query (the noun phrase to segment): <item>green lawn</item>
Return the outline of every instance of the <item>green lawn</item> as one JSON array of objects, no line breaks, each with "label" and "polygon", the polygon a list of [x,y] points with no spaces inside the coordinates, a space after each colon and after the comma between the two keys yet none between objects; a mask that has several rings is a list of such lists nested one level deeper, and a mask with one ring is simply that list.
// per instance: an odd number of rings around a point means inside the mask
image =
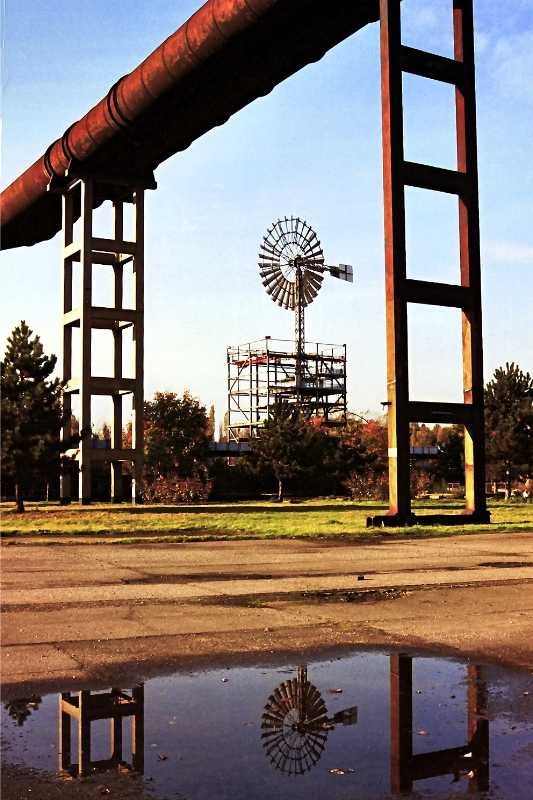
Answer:
[{"label": "green lawn", "polygon": [[[366,516],[386,511],[385,504],[375,502],[353,503],[344,499],[320,499],[296,503],[248,502],[174,506],[139,506],[100,504],[82,507],[76,504],[66,507],[43,503],[27,503],[27,512],[22,515],[15,513],[11,504],[1,503],[1,533],[9,541],[18,542],[27,534],[41,534],[44,542],[47,535],[92,535],[105,542],[120,540],[126,543],[142,538],[148,541],[194,541],[235,537],[259,538],[333,536],[413,535],[418,536],[448,535],[461,533],[533,530],[533,505],[518,501],[505,503],[500,501],[489,503],[493,524],[462,526],[415,526],[399,529],[366,529]],[[415,513],[460,513],[462,506],[459,501],[417,501],[414,506]]]}]

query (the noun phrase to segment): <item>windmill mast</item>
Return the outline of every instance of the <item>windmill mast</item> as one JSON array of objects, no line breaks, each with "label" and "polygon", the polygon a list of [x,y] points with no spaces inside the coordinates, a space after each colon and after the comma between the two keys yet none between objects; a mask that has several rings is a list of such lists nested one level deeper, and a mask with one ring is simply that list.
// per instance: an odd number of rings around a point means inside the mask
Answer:
[{"label": "windmill mast", "polygon": [[305,307],[303,289],[303,275],[300,260],[297,256],[295,260],[295,347],[296,353],[295,380],[297,395],[302,387],[303,377],[303,357],[305,349],[305,326],[304,311]]}]

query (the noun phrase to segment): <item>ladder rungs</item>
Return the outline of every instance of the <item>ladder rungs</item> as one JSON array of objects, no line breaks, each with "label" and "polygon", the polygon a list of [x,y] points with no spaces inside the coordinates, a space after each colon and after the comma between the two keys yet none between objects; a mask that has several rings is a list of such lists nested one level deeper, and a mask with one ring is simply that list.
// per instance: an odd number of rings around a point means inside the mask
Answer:
[{"label": "ladder rungs", "polygon": [[446,424],[469,424],[473,416],[473,406],[469,404],[440,402],[410,401],[408,405],[408,416],[410,422],[441,423]]},{"label": "ladder rungs", "polygon": [[408,161],[404,161],[403,168],[403,176],[404,184],[409,186],[465,196],[467,193],[469,182],[466,173]]},{"label": "ladder rungs", "polygon": [[463,63],[458,61],[428,52],[402,45],[401,48],[401,66],[403,71],[423,77],[448,83],[454,85],[458,85],[462,82],[464,74],[464,67]]},{"label": "ladder rungs", "polygon": [[404,286],[404,298],[406,302],[459,308],[464,309],[472,307],[472,292],[470,288],[457,285],[413,279],[406,279]]}]

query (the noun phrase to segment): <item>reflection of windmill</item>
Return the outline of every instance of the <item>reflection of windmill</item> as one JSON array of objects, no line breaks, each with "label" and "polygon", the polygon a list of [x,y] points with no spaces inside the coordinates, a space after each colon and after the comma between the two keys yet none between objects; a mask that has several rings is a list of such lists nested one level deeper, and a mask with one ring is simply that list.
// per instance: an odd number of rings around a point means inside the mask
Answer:
[{"label": "reflection of windmill", "polygon": [[348,726],[357,722],[357,708],[353,707],[339,712],[330,718],[324,701],[319,691],[307,680],[307,667],[298,667],[297,677],[283,682],[273,692],[267,702],[262,716],[263,746],[273,765],[281,771],[290,775],[303,774],[311,769],[319,760],[325,747],[328,733],[338,722]]},{"label": "reflection of windmill", "polygon": [[261,243],[259,253],[259,268],[263,284],[274,301],[283,308],[295,311],[296,384],[297,390],[302,384],[302,357],[305,347],[305,333],[304,310],[315,299],[321,286],[325,272],[345,281],[353,282],[353,269],[350,265],[328,266],[324,263],[324,256],[320,241],[308,223],[298,217],[280,219],[271,225]]}]

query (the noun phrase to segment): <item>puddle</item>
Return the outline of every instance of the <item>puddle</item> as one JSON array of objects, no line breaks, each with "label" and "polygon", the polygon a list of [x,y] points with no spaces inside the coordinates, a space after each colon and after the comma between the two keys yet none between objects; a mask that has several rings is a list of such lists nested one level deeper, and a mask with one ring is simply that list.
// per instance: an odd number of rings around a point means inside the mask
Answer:
[{"label": "puddle", "polygon": [[[280,663],[176,674],[149,680],[137,686],[36,695],[3,701],[1,730],[5,765],[16,765],[30,789],[37,769],[82,784],[93,793],[78,796],[114,795],[112,776],[117,773],[141,776],[118,796],[175,800],[313,800],[319,798],[346,800],[395,797],[438,798],[474,797],[530,800],[533,775],[533,675],[492,666],[469,665],[446,659],[359,651],[340,658],[304,663]],[[47,797],[34,787],[31,797]]]}]

